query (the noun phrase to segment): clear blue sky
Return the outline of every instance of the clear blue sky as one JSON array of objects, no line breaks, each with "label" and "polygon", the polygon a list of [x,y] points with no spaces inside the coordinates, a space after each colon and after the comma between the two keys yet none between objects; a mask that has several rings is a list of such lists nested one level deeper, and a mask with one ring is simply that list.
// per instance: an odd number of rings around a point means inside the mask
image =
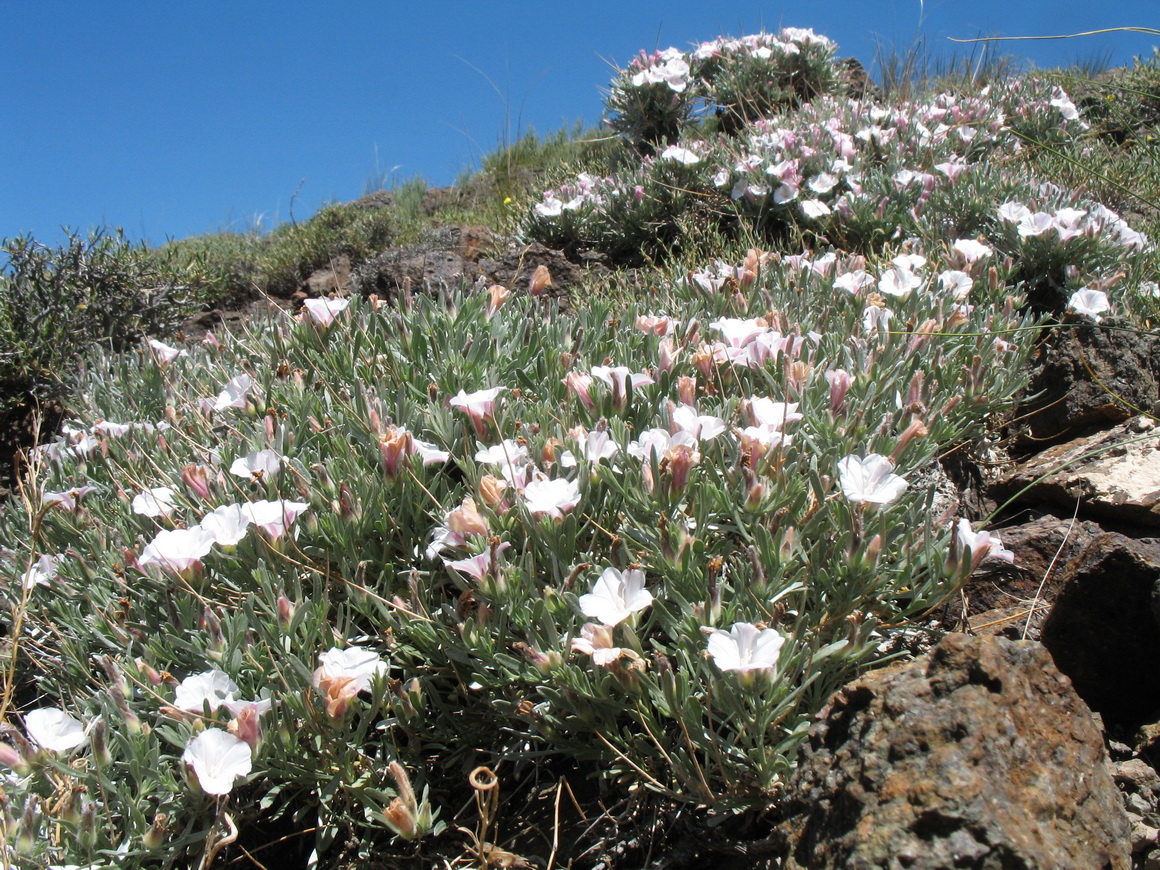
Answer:
[{"label": "clear blue sky", "polygon": [[[190,0],[20,0],[5,4],[0,80],[3,108],[0,142],[0,237],[29,232],[46,241],[59,241],[61,227],[122,226],[131,237],[152,242],[259,223],[266,228],[287,219],[295,190],[294,217],[305,218],[325,202],[357,198],[374,174],[394,171],[399,181],[419,174],[431,184],[447,184],[524,125],[546,132],[574,120],[597,123],[612,63],[625,65],[640,48],[676,46],[787,25],[813,28],[837,41],[842,55],[856,55],[870,68],[877,41],[905,48],[920,34],[931,48],[947,47],[946,36],[1043,35],[1128,25],[1158,27],[1157,0],[1125,0],[1109,5],[1082,0],[885,0],[822,0],[814,3],[603,0],[457,2]],[[1006,43],[1005,48],[1043,67],[1108,53],[1114,66],[1151,53],[1156,37],[1122,33],[1067,41]]]}]

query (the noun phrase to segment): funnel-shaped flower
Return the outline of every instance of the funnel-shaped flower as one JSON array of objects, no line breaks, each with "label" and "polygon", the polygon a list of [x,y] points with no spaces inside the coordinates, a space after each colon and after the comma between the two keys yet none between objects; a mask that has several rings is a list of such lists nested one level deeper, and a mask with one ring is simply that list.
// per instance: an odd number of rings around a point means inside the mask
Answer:
[{"label": "funnel-shaped flower", "polygon": [[308,503],[279,500],[273,501],[262,500],[244,504],[241,508],[243,515],[260,528],[273,539],[279,539],[299,515],[309,509]]},{"label": "funnel-shaped flower", "polygon": [[840,482],[843,494],[849,500],[856,503],[886,504],[896,499],[907,487],[907,482],[900,476],[893,474],[893,464],[888,457],[877,454],[870,454],[863,458],[853,455],[843,458],[839,463]]},{"label": "funnel-shaped flower", "polygon": [[215,669],[187,677],[178,685],[173,706],[178,709],[201,714],[207,706],[210,712],[235,701],[235,695],[240,688],[222,671]]},{"label": "funnel-shaped flower", "polygon": [[231,474],[249,480],[260,482],[266,478],[275,475],[280,470],[282,458],[276,451],[268,449],[251,452],[235,460],[231,465],[229,470]]},{"label": "funnel-shaped flower", "polygon": [[152,542],[146,546],[138,560],[138,565],[143,568],[149,565],[157,565],[166,570],[180,574],[196,568],[200,563],[201,558],[209,553],[215,541],[213,534],[199,526],[189,529],[163,530],[157,533]]},{"label": "funnel-shaped flower", "polygon": [[653,595],[644,588],[645,580],[644,572],[639,569],[630,569],[622,573],[613,566],[605,569],[594,585],[591,593],[581,596],[579,600],[580,607],[585,616],[600,620],[604,625],[614,626],[627,619],[634,613],[649,607],[653,601]]},{"label": "funnel-shaped flower", "polygon": [[58,708],[39,708],[30,711],[24,716],[26,730],[30,739],[39,746],[52,752],[68,752],[85,742],[86,736],[83,722]]},{"label": "funnel-shaped flower", "polygon": [[562,479],[551,479],[541,477],[530,481],[524,489],[523,493],[529,512],[536,517],[545,515],[558,520],[563,518],[563,514],[573,509],[580,500],[579,482]]},{"label": "funnel-shaped flower", "polygon": [[350,300],[344,299],[316,298],[303,300],[303,321],[323,329],[331,325],[337,316],[347,308]]},{"label": "funnel-shaped flower", "polygon": [[181,759],[193,772],[198,784],[205,793],[212,795],[225,795],[231,791],[237,779],[248,776],[252,768],[252,749],[246,742],[219,728],[209,728],[189,742]]},{"label": "funnel-shaped flower", "polygon": [[723,671],[736,671],[742,673],[759,670],[775,671],[785,638],[773,628],[759,629],[751,623],[734,623],[730,631],[716,630],[709,636],[708,649],[716,665]]},{"label": "funnel-shaped flower", "polygon": [[132,511],[136,514],[149,517],[169,517],[176,508],[174,501],[175,491],[170,487],[157,487],[140,493],[133,498],[131,504]]},{"label": "funnel-shaped flower", "polygon": [[460,409],[469,416],[477,434],[482,437],[487,434],[487,424],[493,420],[496,400],[499,394],[507,388],[500,386],[468,393],[461,389],[458,394],[449,401],[450,407]]}]

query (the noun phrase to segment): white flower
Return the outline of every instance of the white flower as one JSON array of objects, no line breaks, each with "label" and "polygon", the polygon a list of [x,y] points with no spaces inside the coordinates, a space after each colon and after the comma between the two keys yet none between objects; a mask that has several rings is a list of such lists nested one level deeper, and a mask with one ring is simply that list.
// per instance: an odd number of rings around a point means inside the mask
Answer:
[{"label": "white flower", "polygon": [[255,385],[253,378],[247,374],[241,374],[229,380],[222,391],[212,403],[212,410],[221,411],[231,407],[244,408],[246,404],[246,398],[248,393]]},{"label": "white flower", "polygon": [[1031,214],[1030,210],[1025,205],[1013,201],[1009,201],[998,207],[998,216],[1003,220],[1012,223],[1018,223]]},{"label": "white flower", "polygon": [[946,270],[939,274],[938,279],[942,289],[957,301],[962,301],[968,297],[973,286],[973,280],[968,273],[957,270]]},{"label": "white flower", "polygon": [[59,561],[62,557],[61,555],[41,555],[22,576],[22,585],[24,589],[30,590],[39,585],[48,585],[54,580],[58,573]]},{"label": "white flower", "polygon": [[375,651],[356,646],[350,646],[344,649],[332,648],[319,656],[319,666],[314,673],[313,682],[315,686],[320,686],[329,681],[349,679],[353,681],[352,687],[356,693],[370,690],[374,677],[387,674],[388,666]]},{"label": "white flower", "polygon": [[778,664],[780,651],[786,639],[776,630],[771,628],[759,629],[751,623],[738,622],[733,625],[730,631],[714,630],[708,639],[708,650],[716,665],[723,671],[737,671],[743,673],[758,670],[774,671]]},{"label": "white flower", "polygon": [[225,795],[231,791],[236,780],[248,776],[252,768],[252,749],[246,742],[219,728],[209,728],[189,742],[183,754],[182,761],[191,768],[198,784],[205,793],[212,795]]},{"label": "white flower", "polygon": [[543,202],[536,205],[533,210],[542,217],[556,217],[562,214],[563,206],[563,202],[557,198],[545,193]]},{"label": "white flower", "polygon": [[267,475],[273,476],[280,470],[282,457],[274,450],[264,449],[265,450],[251,452],[242,457],[235,460],[231,465],[229,471],[236,476],[251,480],[262,481]]},{"label": "white flower", "polygon": [[640,569],[630,569],[623,573],[612,567],[607,567],[594,585],[592,592],[579,598],[579,605],[584,615],[599,620],[605,625],[614,626],[627,619],[634,613],[649,607],[653,601],[653,595],[644,588],[645,576]]},{"label": "white flower", "polygon": [[303,300],[304,319],[319,327],[327,327],[333,322],[337,315],[344,311],[349,305],[349,300],[345,299],[316,298]]},{"label": "white flower", "polygon": [[151,517],[169,517],[177,507],[174,502],[175,490],[170,487],[157,487],[141,493],[133,498],[131,504],[132,511],[136,514]]},{"label": "white flower", "polygon": [[1014,552],[1003,547],[999,536],[986,530],[974,531],[969,520],[963,518],[957,523],[956,534],[957,544],[962,551],[970,555],[971,566],[975,567],[986,558],[994,558],[1014,564],[1015,558]]},{"label": "white flower", "polygon": [[671,417],[672,425],[689,434],[699,441],[711,440],[724,433],[728,428],[724,420],[720,417],[708,415],[698,415],[694,407],[686,405],[681,405],[672,410]]},{"label": "white flower", "polygon": [[215,541],[214,535],[199,525],[189,529],[163,530],[157,533],[152,542],[144,548],[138,560],[138,566],[157,565],[164,569],[178,573],[182,573],[195,567],[203,557],[209,553]]},{"label": "white flower", "polygon": [[685,165],[692,165],[700,162],[702,158],[689,149],[674,145],[670,145],[661,153],[660,158],[664,160],[680,162]]},{"label": "white flower", "polygon": [[240,689],[223,671],[213,669],[208,671],[186,677],[177,688],[173,706],[178,709],[201,714],[206,706],[212,712],[235,701],[235,695]]},{"label": "white flower", "polygon": [[994,251],[991,247],[973,239],[962,239],[956,241],[952,246],[953,250],[962,256],[967,263],[971,263],[984,257],[990,256]]},{"label": "white flower", "polygon": [[158,363],[163,365],[168,363],[179,357],[188,355],[187,351],[169,345],[155,339],[150,339],[147,343],[153,354],[155,359]]},{"label": "white flower", "polygon": [[893,464],[888,457],[877,454],[870,454],[863,458],[853,455],[846,456],[839,463],[840,482],[843,493],[848,500],[857,503],[865,503],[886,504],[898,498],[907,487],[907,482],[900,476],[893,474]]},{"label": "white flower", "polygon": [[1097,322],[1101,321],[1100,313],[1108,310],[1110,305],[1107,295],[1102,291],[1086,288],[1082,288],[1069,297],[1068,308],[1078,314],[1090,317]]},{"label": "white flower", "polygon": [[580,500],[579,482],[565,479],[549,479],[541,477],[530,481],[524,489],[523,494],[529,512],[534,516],[546,515],[555,519],[562,519],[564,513],[573,509]]},{"label": "white flower", "polygon": [[282,536],[298,515],[309,509],[309,504],[284,500],[271,501],[262,500],[243,504],[241,508],[243,515],[273,538],[276,539]]},{"label": "white flower", "polygon": [[220,506],[203,517],[200,523],[200,527],[211,535],[215,543],[224,547],[236,546],[245,536],[251,521],[250,517],[243,510],[243,506],[237,503]]},{"label": "white flower", "polygon": [[30,739],[39,746],[53,752],[67,752],[81,745],[86,738],[83,722],[58,708],[37,708],[24,715],[25,727]]},{"label": "white flower", "polygon": [[1017,228],[1018,234],[1023,237],[1032,237],[1041,235],[1054,227],[1054,217],[1046,212],[1029,212],[1022,217],[1018,223]]},{"label": "white flower", "polygon": [[814,199],[810,199],[801,201],[801,209],[806,218],[813,219],[817,219],[831,213],[830,207],[820,200]]}]

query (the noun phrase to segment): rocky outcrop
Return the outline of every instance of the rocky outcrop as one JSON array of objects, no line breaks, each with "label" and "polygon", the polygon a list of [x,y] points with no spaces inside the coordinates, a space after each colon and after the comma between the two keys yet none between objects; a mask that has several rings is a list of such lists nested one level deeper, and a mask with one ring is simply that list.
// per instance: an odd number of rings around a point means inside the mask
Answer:
[{"label": "rocky outcrop", "polygon": [[1141,332],[1124,323],[1117,325],[1110,319],[1100,324],[1087,321],[1056,327],[1048,332],[1031,364],[1031,378],[1015,414],[1016,424],[1011,428],[1026,449],[1037,449],[1047,442],[1079,436],[1089,427],[1119,423],[1138,413],[1155,411],[1160,394],[1160,336]]},{"label": "rocky outcrop", "polygon": [[1014,504],[1050,504],[1071,512],[1079,505],[1080,514],[1114,522],[1119,525],[1133,524],[1160,529],[1160,423],[1140,415],[1123,424],[1049,448],[1025,461],[990,487],[992,498]]},{"label": "rocky outcrop", "polygon": [[781,830],[788,844],[782,867],[791,868],[1126,868],[1130,866],[1128,821],[1110,771],[1102,737],[1094,718],[1040,644],[950,634],[929,655],[915,661],[868,674],[835,693],[812,727],[793,780]]}]

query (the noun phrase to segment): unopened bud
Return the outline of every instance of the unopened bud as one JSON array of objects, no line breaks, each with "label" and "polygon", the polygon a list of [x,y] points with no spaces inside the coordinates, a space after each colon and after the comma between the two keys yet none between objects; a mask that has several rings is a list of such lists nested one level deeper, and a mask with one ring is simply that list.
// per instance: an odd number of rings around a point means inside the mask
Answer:
[{"label": "unopened bud", "polygon": [[548,268],[544,265],[538,265],[531,278],[529,285],[529,292],[531,296],[536,297],[542,295],[545,290],[553,286],[552,278]]}]

